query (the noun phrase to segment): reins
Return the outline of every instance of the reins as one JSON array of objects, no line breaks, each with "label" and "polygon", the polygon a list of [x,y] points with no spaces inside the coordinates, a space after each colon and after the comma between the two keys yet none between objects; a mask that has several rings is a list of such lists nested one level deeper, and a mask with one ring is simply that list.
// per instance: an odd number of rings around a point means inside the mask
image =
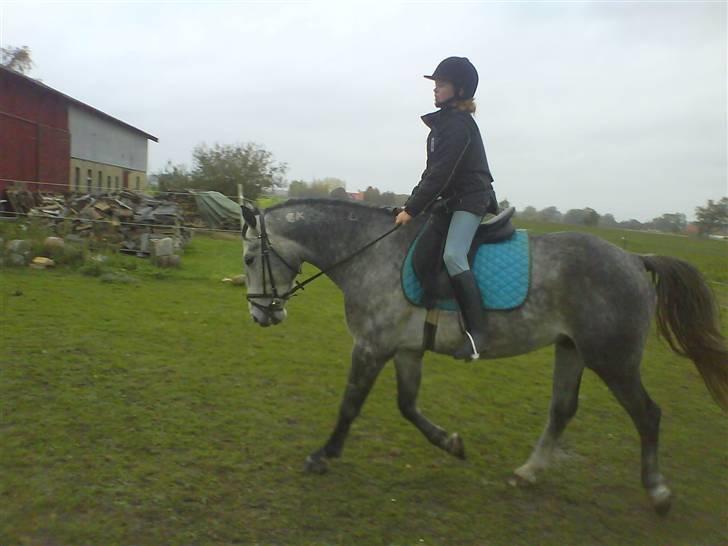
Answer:
[{"label": "reins", "polygon": [[389,235],[395,232],[400,227],[399,223],[386,232],[349,255],[324,269],[300,283],[296,281],[296,286],[287,292],[283,297],[287,298],[293,295],[296,291],[304,289],[304,286],[315,280],[319,277],[329,272],[335,268],[353,258]]},{"label": "reins", "polygon": [[[261,240],[262,278],[263,293],[248,294],[247,299],[254,306],[267,311],[274,311],[282,309],[284,303],[300,290],[304,290],[306,285],[352,259],[380,241],[395,232],[401,225],[396,225],[384,233],[347,256],[337,261],[301,282],[294,279],[295,286],[280,296],[277,291],[270,261],[270,254],[272,253],[297,275],[301,273],[300,267],[298,271],[288,263],[274,248],[268,236],[263,213],[259,215],[260,232],[257,238]],[[262,298],[270,298],[271,302],[267,305],[263,305],[253,300]],[[270,280],[272,294],[267,292],[266,272]],[[244,240],[247,224],[242,229],[241,234]]]}]

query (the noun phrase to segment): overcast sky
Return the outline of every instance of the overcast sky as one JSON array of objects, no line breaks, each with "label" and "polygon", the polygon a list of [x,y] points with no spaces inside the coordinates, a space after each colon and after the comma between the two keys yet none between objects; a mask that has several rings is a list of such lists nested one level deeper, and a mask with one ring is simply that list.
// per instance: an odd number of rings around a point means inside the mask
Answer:
[{"label": "overcast sky", "polygon": [[150,143],[150,171],[160,170],[168,160],[189,165],[195,144],[256,141],[288,165],[287,180],[341,177],[351,192],[371,186],[408,194],[424,168],[427,129],[418,117],[432,109],[432,82],[424,79],[444,56],[468,56],[480,72],[476,119],[482,132],[498,195],[520,208],[556,206],[562,211],[589,206],[619,219],[647,220],[666,212],[684,212],[691,218],[695,207],[728,195],[726,8],[725,2],[477,3],[206,3],[101,2],[17,3],[0,1],[0,40],[3,45],[29,45],[36,65],[30,76],[158,137],[159,144]]}]

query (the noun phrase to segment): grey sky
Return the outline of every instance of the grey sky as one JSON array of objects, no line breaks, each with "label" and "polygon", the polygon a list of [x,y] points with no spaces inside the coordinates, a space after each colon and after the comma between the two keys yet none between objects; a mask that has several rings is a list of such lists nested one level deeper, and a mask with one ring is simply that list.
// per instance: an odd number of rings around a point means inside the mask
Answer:
[{"label": "grey sky", "polygon": [[0,3],[1,43],[31,46],[36,66],[31,75],[60,90],[159,137],[159,144],[150,143],[150,170],[159,170],[167,160],[190,165],[192,147],[199,143],[257,141],[289,165],[288,180],[332,176],[344,179],[350,192],[371,186],[406,194],[417,182],[424,166],[426,129],[418,116],[432,110],[432,83],[423,79],[444,56],[467,55],[480,71],[477,120],[483,134],[499,200],[506,198],[519,207],[556,205],[561,211],[589,206],[622,219],[647,220],[665,212],[685,212],[691,217],[695,207],[728,194],[726,3],[689,2],[304,4],[300,3]]}]

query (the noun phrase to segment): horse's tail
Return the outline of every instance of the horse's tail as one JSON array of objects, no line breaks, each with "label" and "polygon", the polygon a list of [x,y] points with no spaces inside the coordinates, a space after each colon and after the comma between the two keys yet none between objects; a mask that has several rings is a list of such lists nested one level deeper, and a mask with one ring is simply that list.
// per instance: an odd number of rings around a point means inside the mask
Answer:
[{"label": "horse's tail", "polygon": [[659,333],[667,342],[673,351],[692,360],[700,373],[710,394],[723,410],[728,412],[728,346],[720,331],[720,315],[717,303],[710,288],[700,272],[692,265],[684,261],[671,257],[648,255],[639,256],[656,283],[657,303],[656,317]]}]

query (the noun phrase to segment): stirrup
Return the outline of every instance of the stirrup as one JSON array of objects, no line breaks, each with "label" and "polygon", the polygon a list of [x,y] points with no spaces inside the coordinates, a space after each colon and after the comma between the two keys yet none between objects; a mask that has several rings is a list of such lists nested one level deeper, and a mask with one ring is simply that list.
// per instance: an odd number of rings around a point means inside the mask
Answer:
[{"label": "stirrup", "polygon": [[469,359],[472,361],[477,360],[479,359],[480,355],[478,351],[474,340],[470,332],[466,331],[465,332],[465,333],[470,343],[472,348],[472,352]]},{"label": "stirrup", "polygon": [[[467,340],[464,346],[457,350],[453,355],[456,359],[460,360],[469,361],[478,360],[480,357],[480,353],[478,352],[478,348],[475,344],[475,340],[471,334],[465,329],[465,335],[467,336]],[[470,354],[459,354],[464,348],[470,349]],[[470,347],[467,346],[469,342]]]}]

